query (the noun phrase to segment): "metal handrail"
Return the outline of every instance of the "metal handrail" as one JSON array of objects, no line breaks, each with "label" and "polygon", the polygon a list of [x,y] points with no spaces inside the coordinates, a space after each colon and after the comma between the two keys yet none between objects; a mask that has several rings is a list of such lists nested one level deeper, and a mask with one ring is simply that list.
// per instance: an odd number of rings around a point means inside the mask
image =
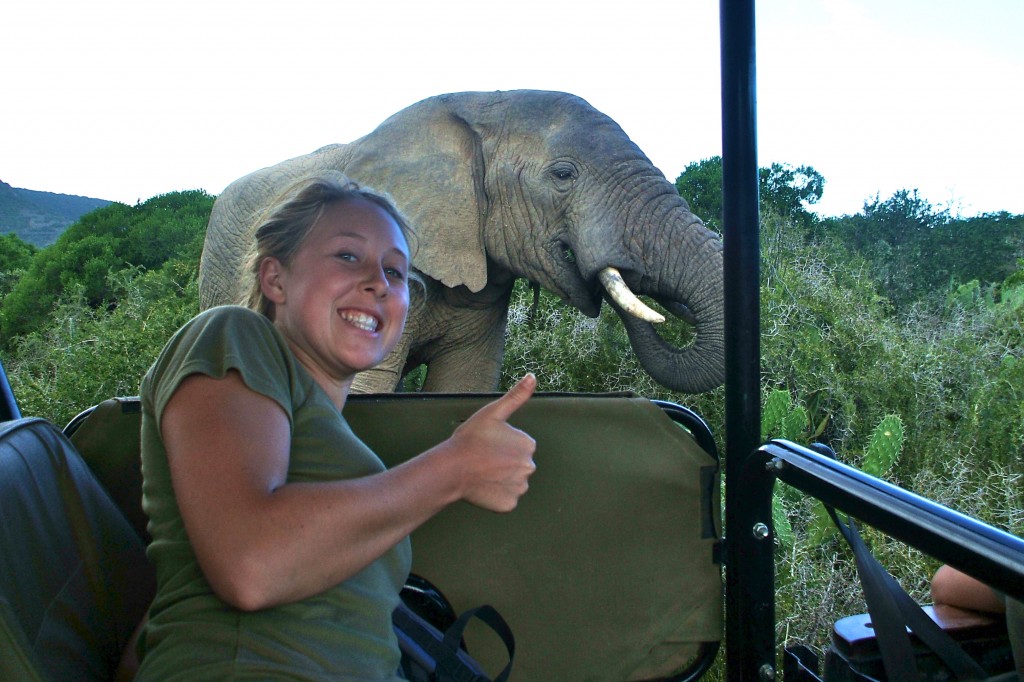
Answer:
[{"label": "metal handrail", "polygon": [[785,440],[773,440],[757,450],[764,467],[778,479],[876,528],[885,534],[976,577],[1012,597],[1024,600],[1024,539],[1001,530],[848,465],[839,462],[827,455]]}]

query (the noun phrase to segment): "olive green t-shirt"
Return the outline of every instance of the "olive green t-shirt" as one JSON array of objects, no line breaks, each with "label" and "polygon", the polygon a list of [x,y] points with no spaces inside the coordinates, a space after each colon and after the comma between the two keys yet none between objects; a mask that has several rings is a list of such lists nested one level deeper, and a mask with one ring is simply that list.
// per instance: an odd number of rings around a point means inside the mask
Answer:
[{"label": "olive green t-shirt", "polygon": [[390,618],[410,568],[411,552],[408,538],[354,577],[311,598],[255,612],[244,612],[227,605],[215,595],[203,575],[189,541],[173,491],[164,445],[160,437],[161,414],[182,379],[197,373],[219,378],[234,368],[249,388],[279,403],[292,424],[288,482],[352,479],[384,471],[384,464],[355,435],[328,396],[298,362],[281,335],[267,318],[241,307],[227,306],[207,310],[188,323],[171,339],[141,383],[143,502],[153,540],[147,551],[157,571],[157,591],[139,649],[143,656],[138,680],[210,679],[395,680],[400,657]]}]

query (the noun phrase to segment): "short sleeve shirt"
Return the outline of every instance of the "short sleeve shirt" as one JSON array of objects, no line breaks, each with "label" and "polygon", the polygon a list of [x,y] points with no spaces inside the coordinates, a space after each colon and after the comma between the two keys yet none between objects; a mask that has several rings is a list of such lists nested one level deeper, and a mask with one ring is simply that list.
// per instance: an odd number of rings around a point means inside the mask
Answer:
[{"label": "short sleeve shirt", "polygon": [[395,680],[400,657],[390,618],[410,568],[411,552],[408,538],[352,578],[308,599],[255,612],[242,612],[224,603],[213,592],[202,573],[186,533],[172,487],[166,452],[160,437],[161,418],[166,404],[183,379],[196,373],[220,379],[230,370],[237,371],[248,388],[275,401],[285,412],[292,426],[288,482],[331,481],[372,475],[386,469],[378,457],[356,437],[334,404],[298,361],[277,329],[263,316],[242,307],[224,306],[205,311],[185,325],[169,342],[141,383],[143,502],[153,540],[147,551],[157,571],[157,592],[140,649],[144,656],[137,680],[210,679]]}]

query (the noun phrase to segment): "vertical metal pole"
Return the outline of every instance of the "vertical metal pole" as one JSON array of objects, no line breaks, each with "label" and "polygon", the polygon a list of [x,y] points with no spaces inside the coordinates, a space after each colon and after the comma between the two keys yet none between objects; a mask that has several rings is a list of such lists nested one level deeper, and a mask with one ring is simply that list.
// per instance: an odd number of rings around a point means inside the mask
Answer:
[{"label": "vertical metal pole", "polygon": [[754,0],[720,0],[722,83],[724,243],[726,354],[726,445],[725,472],[726,488],[726,648],[728,680],[738,682],[775,680],[773,537],[771,525],[770,484],[745,465],[760,444],[759,237]]},{"label": "vertical metal pole", "polygon": [[1,361],[0,363],[0,421],[17,419],[22,417],[12,390],[9,383]]}]

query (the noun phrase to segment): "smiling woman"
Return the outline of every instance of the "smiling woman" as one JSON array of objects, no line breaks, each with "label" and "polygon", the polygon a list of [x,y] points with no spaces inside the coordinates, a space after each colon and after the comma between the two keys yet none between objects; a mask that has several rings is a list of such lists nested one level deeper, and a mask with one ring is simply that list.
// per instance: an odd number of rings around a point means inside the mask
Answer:
[{"label": "smiling woman", "polygon": [[[293,679],[398,679],[399,652],[390,620],[411,563],[408,534],[454,501],[465,500],[490,511],[511,511],[525,492],[533,470],[534,440],[505,421],[532,396],[536,380],[528,375],[506,395],[480,409],[441,444],[390,470],[353,434],[341,412],[354,374],[379,362],[400,339],[409,303],[409,248],[404,220],[387,199],[333,174],[305,180],[289,190],[259,223],[249,273],[254,280],[249,309],[233,305],[209,309],[185,325],[170,341],[141,384],[143,503],[153,540],[147,553],[157,568],[157,590],[139,648],[143,655],[138,679],[225,679],[286,674]],[[203,657],[195,659],[199,639]]]},{"label": "smiling woman", "polygon": [[[401,338],[409,305],[410,256],[407,236],[412,232],[401,215],[382,197],[351,184],[329,205],[322,200],[332,192],[330,185],[318,180],[304,187],[292,201],[287,214],[264,223],[255,234],[256,247],[246,266],[253,283],[249,301],[275,323],[288,339],[289,347],[330,392],[340,410],[355,373],[377,366]],[[295,215],[302,216],[309,229],[298,230],[299,236],[290,234]]]}]

